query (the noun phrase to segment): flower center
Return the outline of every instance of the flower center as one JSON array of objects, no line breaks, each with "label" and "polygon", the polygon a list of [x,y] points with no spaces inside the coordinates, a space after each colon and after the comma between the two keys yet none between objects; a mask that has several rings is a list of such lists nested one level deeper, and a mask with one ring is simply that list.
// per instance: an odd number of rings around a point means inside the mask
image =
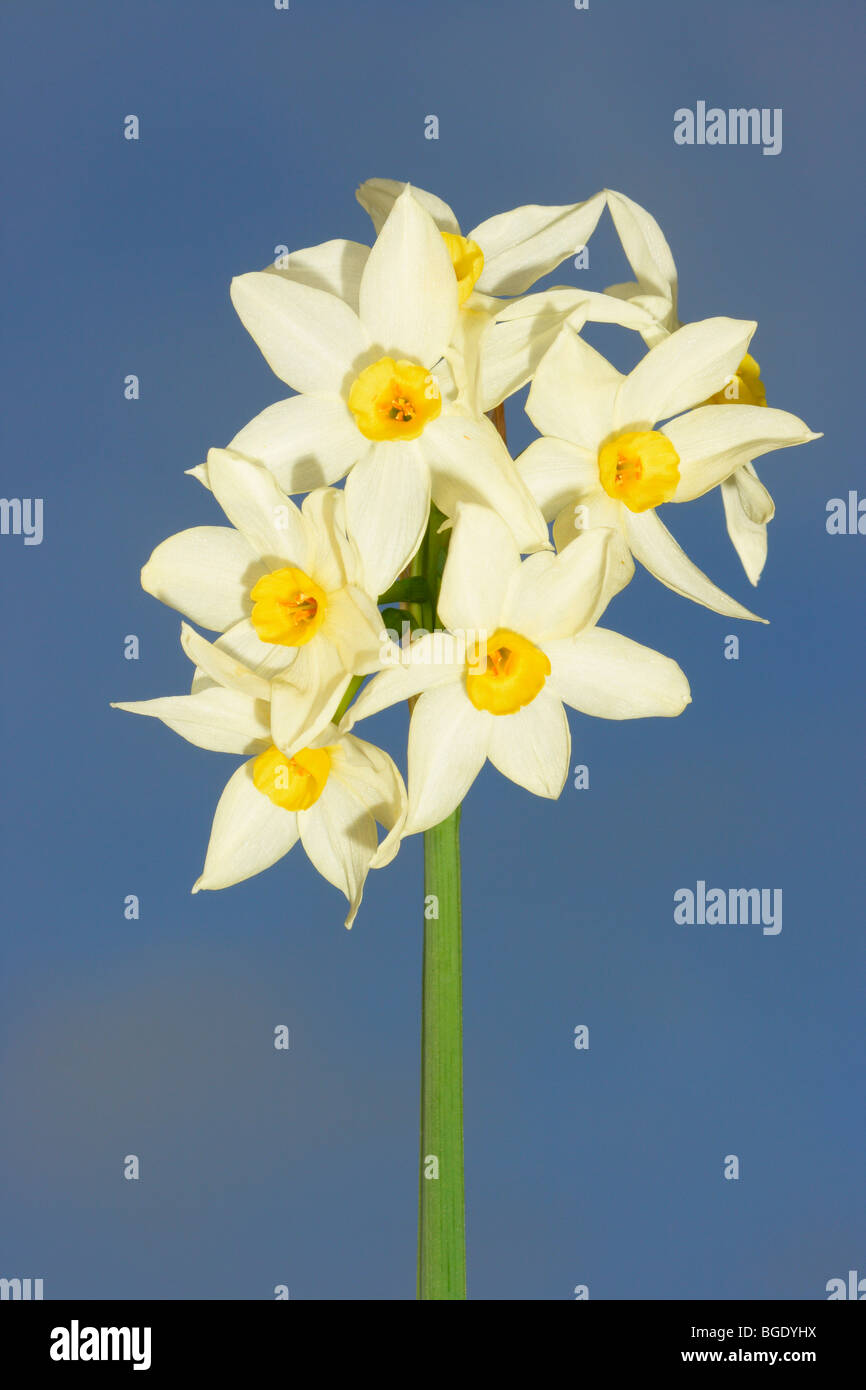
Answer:
[{"label": "flower center", "polygon": [[441,397],[437,381],[426,368],[410,361],[384,357],[362,371],[350,387],[348,403],[360,431],[366,438],[375,441],[411,440],[420,436],[428,422],[436,418],[441,410]]},{"label": "flower center", "polygon": [[497,629],[485,642],[476,643],[467,656],[466,690],[471,703],[478,709],[498,715],[512,714],[530,703],[540,693],[551,670],[551,664],[546,654],[525,638],[508,629]]},{"label": "flower center", "polygon": [[255,759],[253,766],[253,781],[257,790],[268,797],[274,804],[288,811],[303,811],[308,809],[318,800],[327,782],[331,767],[331,757],[328,748],[304,748],[289,759],[273,745]]},{"label": "flower center", "polygon": [[254,604],[251,616],[252,624],[262,642],[288,646],[301,646],[309,642],[323,624],[327,606],[327,598],[320,586],[300,569],[287,567],[264,576],[257,581],[250,594]]},{"label": "flower center", "polygon": [[641,512],[655,507],[669,500],[673,495],[680,480],[679,457],[670,440],[659,431],[622,433],[602,446],[598,458],[599,475],[602,486],[609,496],[623,502],[632,512]]},{"label": "flower center", "polygon": [[750,354],[746,354],[737,369],[735,376],[723,388],[708,399],[704,404],[743,404],[761,406],[767,406],[766,391],[760,376],[760,365]]},{"label": "flower center", "polygon": [[483,252],[475,241],[453,233],[441,232],[442,236],[450,256],[458,283],[458,301],[461,306],[469,296],[482,272],[484,264]]}]

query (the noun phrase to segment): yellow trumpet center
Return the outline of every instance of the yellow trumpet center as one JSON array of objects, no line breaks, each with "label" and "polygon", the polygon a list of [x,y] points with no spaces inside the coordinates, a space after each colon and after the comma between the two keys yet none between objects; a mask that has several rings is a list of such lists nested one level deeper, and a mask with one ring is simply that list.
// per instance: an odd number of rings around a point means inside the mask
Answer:
[{"label": "yellow trumpet center", "polygon": [[427,424],[438,416],[441,410],[441,398],[438,383],[427,369],[410,361],[384,357],[362,371],[350,387],[348,403],[360,431],[366,438],[375,441],[411,440],[420,436]]},{"label": "yellow trumpet center", "polygon": [[484,264],[483,252],[475,241],[457,234],[442,232],[441,234],[449,253],[458,283],[458,301],[461,306],[469,296],[482,272]]},{"label": "yellow trumpet center", "polygon": [[750,354],[746,354],[738,367],[735,375],[722,389],[709,398],[706,404],[743,404],[761,406],[767,406],[766,390],[760,376],[760,365]]},{"label": "yellow trumpet center", "polygon": [[257,790],[268,797],[274,804],[288,811],[303,811],[309,809],[320,797],[329,777],[331,766],[331,757],[328,748],[304,748],[289,759],[273,745],[255,759],[253,766],[253,781]]},{"label": "yellow trumpet center", "polygon": [[599,453],[598,462],[600,481],[608,495],[622,502],[633,512],[642,512],[670,500],[679,482],[679,457],[670,440],[659,431],[625,432],[604,444]]},{"label": "yellow trumpet center", "polygon": [[254,604],[250,620],[261,640],[268,643],[289,646],[301,646],[309,642],[323,624],[327,608],[327,598],[320,586],[301,570],[293,567],[286,567],[264,576],[257,581],[250,594]]},{"label": "yellow trumpet center", "polygon": [[531,702],[540,693],[551,670],[551,664],[546,654],[527,639],[509,629],[498,629],[483,643],[477,643],[467,657],[466,691],[471,703],[478,709],[498,715],[512,714]]}]

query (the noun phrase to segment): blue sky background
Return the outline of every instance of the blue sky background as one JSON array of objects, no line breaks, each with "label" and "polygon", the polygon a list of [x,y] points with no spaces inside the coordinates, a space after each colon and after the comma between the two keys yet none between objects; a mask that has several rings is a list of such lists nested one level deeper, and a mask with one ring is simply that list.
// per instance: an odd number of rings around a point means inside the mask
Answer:
[{"label": "blue sky background", "polygon": [[[826,501],[864,487],[862,438],[862,6],[738,0],[696,10],[684,0],[606,0],[420,4],[226,0],[17,4],[1,15],[4,157],[3,495],[45,498],[43,545],[0,536],[4,708],[3,963],[0,1009],[0,1276],[43,1277],[46,1297],[270,1298],[280,1282],[298,1299],[414,1298],[422,844],[409,840],[391,869],[372,876],[355,931],[342,930],[343,901],[297,851],[265,875],[219,894],[191,896],[219,793],[237,760],[192,748],[159,724],[110,711],[108,702],[184,691],[190,671],[178,645],[179,617],[139,590],[138,569],[165,534],[220,518],[215,503],[184,471],[284,392],[236,318],[227,295],[231,275],[264,266],[276,248],[370,234],[353,189],[366,176],[406,178],[447,198],[466,227],[520,202],[569,203],[609,185],[637,198],[661,220],[679,267],[683,318],[722,313],[759,320],[755,346],[772,403],[798,412],[825,438],[758,465],[778,503],[765,576],[753,592],[725,535],[718,493],[666,517],[694,560],[772,625],[736,624],[676,597],[640,571],[604,622],[677,658],[692,682],[693,703],[680,719],[615,724],[573,716],[574,762],[589,765],[591,788],[543,803],[486,769],[464,807],[466,1125],[470,1296],[476,1299],[562,1300],[584,1282],[593,1298],[822,1298],[828,1278],[866,1268],[863,1161],[862,575],[866,538],[825,533]],[[701,99],[710,105],[784,108],[783,152],[674,145],[673,111]],[[696,883],[784,889],[783,932],[674,924],[672,894]],[[626,272],[606,215],[582,272],[566,264],[552,279],[600,288]],[[403,759],[405,715],[394,710],[361,730]],[[592,339],[627,368],[639,348],[624,332],[597,332]],[[517,404],[509,423],[515,453],[533,436]],[[273,1051],[273,1027],[291,1027],[291,1051]],[[125,374],[140,375],[141,400],[123,399]],[[725,1154],[740,1156],[740,1181],[722,1178]],[[122,1178],[127,1153],[140,1156],[140,1182]],[[722,657],[727,633],[740,634],[740,661]],[[140,116],[141,140],[123,140],[126,114]],[[573,1049],[575,1025],[590,1025],[590,1051]],[[128,893],[141,896],[141,920],[123,919]],[[122,657],[128,633],[140,637],[140,661]],[[423,139],[428,113],[440,117],[439,142]]]}]

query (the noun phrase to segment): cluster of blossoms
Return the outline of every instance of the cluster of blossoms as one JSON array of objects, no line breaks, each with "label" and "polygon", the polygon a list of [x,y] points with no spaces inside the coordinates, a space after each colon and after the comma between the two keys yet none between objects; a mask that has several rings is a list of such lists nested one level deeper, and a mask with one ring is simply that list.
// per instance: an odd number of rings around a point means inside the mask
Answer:
[{"label": "cluster of blossoms", "polygon": [[[439,824],[459,805],[487,758],[507,777],[541,797],[559,796],[571,762],[566,707],[607,719],[678,715],[690,700],[688,681],[675,661],[597,624],[608,604],[634,575],[634,558],[677,593],[729,617],[756,618],[691,563],[655,510],[721,488],[728,532],[753,585],[763,568],[773,503],[752,464],[763,453],[816,438],[801,419],[767,406],[757,364],[747,352],[756,324],[722,317],[680,325],[675,264],[658,224],[636,203],[612,191],[571,206],[526,206],[492,217],[464,236],[450,208],[436,196],[391,180],[369,180],[357,192],[377,232],[372,247],[340,239],[291,254],[280,265],[240,276],[231,284],[234,307],[273,371],[295,394],[268,407],[191,472],[214,495],[230,524],[184,530],[159,545],[142,571],[142,587],[218,637],[209,641],[184,622],[180,641],[195,669],[190,693],[118,706],[155,717],[199,747],[248,757],[229,779],[217,807],[204,868],[193,890],[227,887],[269,867],[299,840],[316,869],[347,896],[352,925],[368,871],[391,862],[404,837]],[[636,279],[598,293],[567,286],[526,292],[588,241],[607,206]],[[408,788],[390,755],[350,731],[371,713],[409,701]],[[648,350],[631,373],[624,376],[580,336],[588,321],[613,323],[640,334]],[[540,435],[515,461],[489,415],[529,382],[527,413]],[[380,605],[394,603],[419,632],[397,644]]]}]

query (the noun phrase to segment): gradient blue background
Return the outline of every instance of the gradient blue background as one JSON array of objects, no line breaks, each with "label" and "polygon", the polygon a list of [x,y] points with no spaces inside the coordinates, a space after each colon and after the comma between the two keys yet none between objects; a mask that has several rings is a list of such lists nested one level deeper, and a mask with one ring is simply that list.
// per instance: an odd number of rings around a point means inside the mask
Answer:
[{"label": "gradient blue background", "polygon": [[[586,1282],[592,1299],[823,1298],[827,1279],[866,1267],[863,1162],[862,538],[825,533],[826,500],[862,486],[862,7],[851,2],[615,0],[421,4],[228,1],[3,5],[3,495],[45,498],[44,544],[1,537],[4,804],[0,1276],[44,1277],[46,1297],[270,1298],[279,1282],[298,1300],[414,1298],[422,845],[410,840],[388,872],[372,875],[356,930],[342,930],[343,901],[297,851],[266,875],[219,894],[192,896],[217,798],[236,760],[192,748],[159,724],[109,710],[108,703],[186,690],[178,616],[139,590],[138,568],[165,534],[220,518],[215,503],[184,471],[284,392],[232,312],[228,280],[289,248],[370,232],[352,191],[365,176],[406,178],[447,198],[466,227],[520,202],[567,203],[607,186],[624,190],[658,216],[678,261],[684,319],[722,313],[759,320],[755,347],[773,403],[799,412],[826,437],[758,465],[778,502],[765,578],[752,592],[725,535],[718,493],[668,516],[679,540],[716,581],[772,620],[770,628],[732,622],[680,599],[640,571],[605,623],[678,658],[692,682],[693,704],[680,719],[619,724],[573,716],[574,762],[589,764],[591,787],[546,804],[485,769],[464,807],[466,1133],[471,1297],[561,1301]],[[782,887],[784,930],[675,926],[672,893],[703,878],[713,885]],[[784,108],[784,149],[675,147],[673,110],[696,103]],[[626,273],[606,214],[583,272],[566,264],[551,280],[601,287]],[[406,718],[397,710],[365,726],[402,761]],[[626,369],[638,356],[637,340],[607,329],[591,336]],[[515,453],[533,436],[517,405],[509,423]],[[291,1052],[273,1051],[273,1027],[291,1027]],[[122,1179],[125,1154],[140,1156],[140,1182]],[[140,375],[141,400],[123,399],[125,374]],[[141,896],[141,920],[123,919],[127,893]],[[740,661],[722,657],[727,633],[740,634]],[[122,138],[128,112],[142,122],[137,144]],[[728,1153],[742,1162],[738,1183],[721,1176]],[[127,633],[140,637],[140,661],[122,657]],[[427,113],[440,116],[438,143],[422,136]],[[591,1027],[588,1053],[571,1044],[579,1023]]]}]

